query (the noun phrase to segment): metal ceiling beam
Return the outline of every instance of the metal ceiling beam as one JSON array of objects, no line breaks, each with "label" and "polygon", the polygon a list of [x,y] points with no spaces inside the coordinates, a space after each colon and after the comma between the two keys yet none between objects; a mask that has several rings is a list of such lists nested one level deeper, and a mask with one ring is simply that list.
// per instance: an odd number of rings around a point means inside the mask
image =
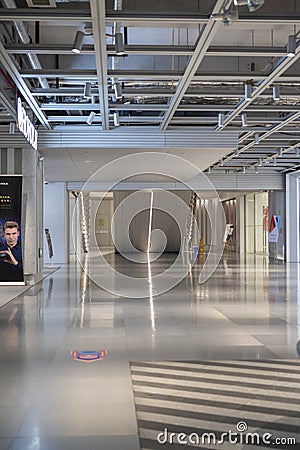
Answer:
[{"label": "metal ceiling beam", "polygon": [[[266,132],[259,136],[259,142],[264,141],[262,140],[266,139],[272,134],[281,129],[288,124],[300,117],[300,110],[299,112],[292,114],[289,116],[284,120],[276,125],[272,127]],[[255,140],[251,141],[251,142],[237,150],[237,154],[235,153],[230,155],[224,159],[223,160],[223,165],[225,164],[242,153],[250,148],[255,146]]]},{"label": "metal ceiling beam", "polygon": [[[74,69],[70,70],[54,69],[44,69],[42,70],[22,70],[21,74],[22,78],[36,78],[40,76],[46,76],[49,78],[66,77],[70,78],[87,79],[90,81],[90,78],[97,81],[97,71],[93,69]],[[109,77],[118,77],[118,73],[122,74],[123,78],[130,78],[135,80],[141,77],[145,79],[165,79],[169,80],[173,78],[179,78],[182,76],[182,72],[176,71],[150,71],[128,70],[108,70],[107,72]]]},{"label": "metal ceiling beam", "polygon": [[[39,54],[51,54],[49,55],[58,54],[66,54],[75,55],[72,50],[72,45],[68,44],[13,44],[9,44],[5,46],[5,47],[8,54],[32,54],[30,53]],[[93,54],[95,53],[93,45],[84,45],[81,50],[80,54]]]},{"label": "metal ceiling beam", "polygon": [[270,74],[258,83],[257,87],[252,93],[251,98],[246,101],[245,99],[241,100],[239,104],[231,111],[229,111],[229,115],[225,118],[222,128],[218,127],[216,130],[218,131],[223,130],[229,124],[230,124],[235,117],[248,108],[251,103],[257,98],[275,81],[289,68],[299,59],[300,55],[300,46],[297,47],[294,57],[290,57],[286,56],[281,59]]},{"label": "metal ceiling beam", "polygon": [[[228,98],[240,98],[243,94],[243,89],[233,88],[221,86],[221,87],[211,85],[213,86],[207,86],[190,88],[185,92],[184,97],[199,97]],[[134,88],[123,88],[122,93],[123,97],[141,96],[169,97],[173,95],[175,91],[173,88],[162,88],[158,86],[157,88],[150,88],[147,86],[141,86]],[[83,88],[73,87],[62,88],[52,88],[48,89],[38,88],[33,88],[31,91],[32,95],[37,96],[83,96]],[[280,92],[281,98],[300,97],[300,85],[298,89],[286,88],[282,87]],[[272,97],[272,91],[266,91],[259,97],[264,98]],[[95,85],[91,90],[91,95],[98,95],[98,91]],[[281,112],[285,107],[284,105],[277,106]],[[113,90],[109,87],[109,94],[114,94]],[[292,107],[297,109],[299,107],[291,105]]]},{"label": "metal ceiling beam", "polygon": [[[169,12],[158,12],[160,13],[124,11],[107,11],[105,22],[120,22],[124,25],[137,25],[141,23],[145,26],[166,25],[171,27],[182,24],[191,25],[203,24],[208,22],[210,18],[210,14],[198,14],[194,12],[183,13]],[[57,4],[57,8],[19,8],[13,11],[4,7],[0,9],[0,21],[12,21],[16,20],[31,21],[75,21],[82,22],[91,20],[91,13],[88,7],[88,3],[80,2],[80,8],[74,9],[64,8]],[[259,13],[252,14],[239,13],[239,22],[250,24],[287,24],[292,25],[300,23],[300,14],[263,14]]]},{"label": "metal ceiling beam", "polygon": [[[300,111],[296,113],[292,114],[284,120],[276,125],[272,126],[268,131],[259,136],[259,142],[263,141],[269,137],[274,133],[279,130],[283,128],[288,124],[300,117]],[[243,147],[241,147],[238,151],[239,154],[252,147],[256,145],[255,140],[252,140],[252,141]]]},{"label": "metal ceiling beam", "polygon": [[[156,116],[120,116],[119,119],[120,123],[160,123],[162,117]],[[73,116],[68,115],[64,116],[48,116],[48,120],[51,122],[66,122],[68,123],[75,122],[84,124],[88,116],[77,115]],[[101,116],[96,116],[93,121],[93,123],[102,123],[102,119]],[[113,114],[111,114],[111,119],[113,119]]]},{"label": "metal ceiling beam", "polygon": [[6,52],[4,47],[0,41],[0,50],[1,62],[3,66],[8,73],[18,89],[37,118],[47,129],[52,129],[46,117],[40,108],[36,100],[31,94],[30,90],[25,82],[21,77],[19,72]]},{"label": "metal ceiling beam", "polygon": [[60,20],[63,21],[79,21],[77,22],[90,21],[91,17],[90,11],[82,2],[80,5],[80,9],[66,9],[60,8],[57,4],[57,8],[20,8],[13,10],[9,8],[0,8],[0,21],[14,21],[18,20],[27,21],[52,21],[56,22]]},{"label": "metal ceiling beam", "polygon": [[[214,7],[211,15],[200,35],[193,55],[188,63],[182,78],[170,103],[169,108],[166,112],[160,127],[161,130],[166,130],[181,100],[200,64],[205,55],[206,51],[219,28],[221,23],[220,21],[216,21],[212,16],[221,12],[224,4],[224,0],[217,0]],[[229,7],[232,1],[232,0],[229,0],[225,6]]]},{"label": "metal ceiling beam", "polygon": [[[263,159],[262,158],[262,163],[264,163],[268,161],[272,161],[272,159],[276,158],[276,165],[280,167],[281,163],[282,162],[283,162],[281,157],[279,157],[277,153],[273,153],[273,154]],[[298,142],[282,150],[282,154],[286,154],[290,152],[292,150],[300,146],[300,141],[298,141]],[[258,165],[258,163],[256,163],[252,166],[254,167]],[[284,173],[287,169],[283,171]],[[266,167],[265,165],[264,168]]]},{"label": "metal ceiling beam", "polygon": [[[88,103],[64,103],[48,104],[46,103],[41,105],[42,110],[56,110],[60,111],[65,110],[75,111],[81,110],[90,111],[94,110],[99,109],[100,104]],[[152,104],[128,104],[128,105],[110,102],[109,105],[110,108],[116,110],[138,110],[142,111],[146,110],[157,111],[166,110],[168,105]]]},{"label": "metal ceiling beam", "polygon": [[[183,71],[169,70],[162,71],[154,70],[129,70],[119,69],[117,70],[108,70],[107,72],[109,77],[117,77],[121,80],[160,80],[175,81],[180,79],[183,75]],[[75,69],[71,70],[53,69],[44,69],[42,70],[22,70],[20,73],[22,78],[36,78],[43,76],[50,78],[66,77],[71,78],[84,79],[92,77],[93,81],[98,78],[95,70],[91,69]],[[260,81],[266,77],[266,73],[248,72],[243,72],[229,73],[223,72],[219,74],[208,71],[204,73],[194,75],[192,82],[216,81],[224,83],[229,82],[236,82],[240,84],[242,82],[251,79],[254,81]],[[280,77],[280,81],[293,83],[300,82],[300,75],[296,74],[286,74]]]},{"label": "metal ceiling beam", "polygon": [[100,105],[100,109],[102,117],[102,126],[103,130],[109,130],[109,119],[108,96],[107,71],[106,39],[106,35],[105,16],[106,12],[105,5],[105,0],[90,0],[91,12],[92,18],[93,36],[94,40],[97,75]]},{"label": "metal ceiling beam", "polygon": [[[167,12],[153,13],[145,12],[111,11],[107,13],[107,20],[120,22],[124,25],[137,25],[142,22],[147,22],[143,25],[150,26],[154,26],[154,24],[173,24],[172,26],[176,24],[200,24],[207,23],[210,18],[210,14],[203,15],[192,12],[185,13]],[[294,14],[262,14],[259,12],[255,14],[252,13],[246,14],[239,13],[239,21],[249,24],[249,23],[264,24],[268,23],[271,24],[288,24],[292,25],[300,23],[300,15]],[[225,6],[228,8],[229,4]]]},{"label": "metal ceiling beam", "polygon": [[23,70],[20,74],[21,77],[30,79],[39,78],[40,76],[44,76],[48,78],[71,78],[82,79],[90,81],[97,81],[97,71],[93,69],[85,69],[87,70],[81,69],[66,70],[58,69],[38,69],[34,70],[28,69],[30,70]]},{"label": "metal ceiling beam", "polygon": [[[39,106],[43,110],[95,110],[100,107],[99,103],[86,103],[76,102],[72,103],[68,102],[57,102],[55,103],[44,103]],[[161,103],[118,103],[110,102],[109,107],[114,109],[125,110],[138,110],[142,111],[147,110],[153,110],[164,111],[168,109],[168,105]],[[300,105],[253,105],[249,107],[248,112],[260,113],[267,112],[282,112],[284,111],[291,112],[289,111],[300,112]],[[228,110],[229,105],[223,104],[225,105],[189,104],[180,104],[177,109],[179,111],[185,111],[196,112],[201,111],[205,112],[209,111],[213,112],[224,111]],[[250,115],[249,120],[252,121],[271,120],[272,118],[262,116],[256,117],[251,117]],[[213,119],[217,121],[217,116]],[[274,128],[274,132],[278,130]],[[278,117],[277,122],[278,124]]]},{"label": "metal ceiling beam", "polygon": [[[289,151],[294,149],[295,148],[300,147],[300,141],[298,142],[292,146],[286,149],[283,149],[283,153],[288,153]],[[291,170],[291,169],[298,170],[300,167],[300,163],[298,164],[292,166],[294,167],[287,169],[283,170],[281,173],[285,173]]]},{"label": "metal ceiling beam", "polygon": [[16,119],[16,106],[12,104],[11,100],[1,91],[0,92],[0,101],[1,103],[13,118]]},{"label": "metal ceiling beam", "polygon": [[[255,56],[266,57],[280,57],[284,55],[287,50],[283,47],[255,47],[211,46],[207,51],[205,56],[222,57],[228,56],[249,57]],[[139,54],[144,55],[150,54],[153,55],[183,55],[188,56],[194,53],[194,46],[154,45],[125,45],[124,49],[126,54],[131,55]],[[72,51],[72,46],[68,44],[13,44],[9,44],[5,47],[8,54],[26,54],[30,53],[39,54],[66,54],[75,55]],[[94,54],[94,45],[84,45],[81,50],[81,54]],[[115,47],[111,45],[107,45],[107,50],[108,54],[115,54]]]}]

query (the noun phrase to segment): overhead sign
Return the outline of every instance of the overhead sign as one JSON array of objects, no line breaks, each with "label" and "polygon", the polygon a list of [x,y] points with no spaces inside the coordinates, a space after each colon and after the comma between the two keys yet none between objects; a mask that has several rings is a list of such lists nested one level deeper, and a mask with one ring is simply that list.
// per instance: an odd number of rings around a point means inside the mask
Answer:
[{"label": "overhead sign", "polygon": [[37,147],[38,133],[34,126],[28,117],[25,110],[22,105],[21,99],[19,97],[17,100],[17,111],[18,125],[19,129],[27,140],[32,146],[37,151]]}]

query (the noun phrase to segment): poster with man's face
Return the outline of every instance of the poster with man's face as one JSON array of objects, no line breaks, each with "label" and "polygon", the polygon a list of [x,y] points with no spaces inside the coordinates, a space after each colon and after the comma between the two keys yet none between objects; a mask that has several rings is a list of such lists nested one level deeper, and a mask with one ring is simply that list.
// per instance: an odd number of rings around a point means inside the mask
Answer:
[{"label": "poster with man's face", "polygon": [[21,233],[20,227],[21,223],[21,209],[22,187],[22,176],[0,176],[0,285],[15,285],[24,284],[23,260],[22,256]]}]

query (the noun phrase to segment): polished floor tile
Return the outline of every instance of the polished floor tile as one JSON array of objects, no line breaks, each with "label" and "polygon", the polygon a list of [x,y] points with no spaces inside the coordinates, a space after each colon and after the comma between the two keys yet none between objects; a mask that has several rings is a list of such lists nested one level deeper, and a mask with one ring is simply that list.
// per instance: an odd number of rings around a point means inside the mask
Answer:
[{"label": "polished floor tile", "polygon": [[[252,255],[246,256],[226,255],[211,278],[201,285],[197,284],[200,266],[196,265],[186,278],[174,288],[160,295],[141,298],[125,298],[107,292],[84,277],[80,265],[75,262],[61,268],[34,287],[27,290],[0,309],[0,450],[139,450],[139,444],[129,365],[129,361],[168,361],[292,359],[298,358],[297,343],[300,338],[300,291],[299,270],[293,265],[277,264],[265,257]],[[84,351],[108,351],[102,360],[87,363],[73,360],[71,350]],[[109,255],[113,264],[128,275],[138,276],[138,265],[133,266],[118,255]],[[153,264],[153,273],[158,273],[169,265],[170,257],[165,255]],[[139,275],[148,273],[145,264]]]},{"label": "polished floor tile", "polygon": [[[47,437],[43,438],[39,437],[27,438],[15,438],[10,447],[3,447],[3,450],[79,450],[125,450],[130,450],[139,448],[139,444],[137,436],[124,435],[122,436],[96,436],[82,437],[78,436],[74,437],[61,437],[51,438]],[[1,445],[1,439],[0,441],[0,447]]]}]

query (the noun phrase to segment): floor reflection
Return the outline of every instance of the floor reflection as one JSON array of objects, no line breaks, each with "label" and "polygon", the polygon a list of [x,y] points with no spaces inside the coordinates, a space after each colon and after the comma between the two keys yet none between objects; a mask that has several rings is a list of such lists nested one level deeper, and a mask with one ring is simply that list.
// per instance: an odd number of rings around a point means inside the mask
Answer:
[{"label": "floor reflection", "polygon": [[[105,437],[122,435],[136,437],[136,423],[129,372],[129,361],[174,361],[236,359],[242,360],[281,359],[299,360],[300,291],[299,265],[277,264],[267,257],[251,255],[241,257],[227,252],[212,276],[203,284],[198,283],[200,273],[205,262],[205,256],[198,258],[194,266],[190,265],[187,277],[173,289],[158,296],[151,290],[153,277],[169,266],[174,259],[173,255],[165,255],[157,261],[144,264],[141,270],[147,276],[149,284],[149,298],[123,298],[104,291],[88,279],[88,264],[97,264],[96,260],[83,261],[81,265],[76,261],[60,269],[40,283],[0,309],[0,389],[0,448],[29,450],[34,441],[37,449],[76,448],[72,436],[91,438],[91,447],[86,447],[83,440],[78,440],[83,447],[94,449],[110,448]],[[108,353],[104,360],[94,365],[78,364],[71,359],[70,352],[74,348],[84,351],[107,349]],[[126,264],[120,255],[108,255],[115,268],[136,275],[139,265]],[[130,441],[130,450],[138,450],[138,440]]]}]

